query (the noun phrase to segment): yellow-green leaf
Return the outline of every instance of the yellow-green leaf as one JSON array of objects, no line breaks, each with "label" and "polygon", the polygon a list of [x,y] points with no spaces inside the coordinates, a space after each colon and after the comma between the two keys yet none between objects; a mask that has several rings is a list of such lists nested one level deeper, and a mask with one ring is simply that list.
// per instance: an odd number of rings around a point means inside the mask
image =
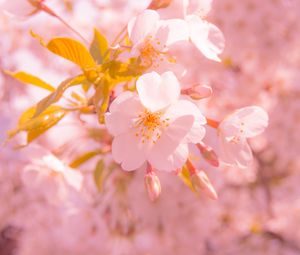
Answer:
[{"label": "yellow-green leaf", "polygon": [[8,71],[4,71],[5,73],[18,80],[22,82],[27,84],[31,84],[38,87],[48,90],[52,92],[55,91],[55,88],[46,82],[39,78],[35,76],[25,72],[19,71],[21,72],[15,72],[15,73]]},{"label": "yellow-green leaf", "polygon": [[66,112],[65,110],[64,110],[59,106],[52,105],[43,112],[42,114],[35,118],[32,118],[33,115],[35,111],[35,107],[32,107],[27,110],[23,113],[19,119],[19,124],[17,128],[8,132],[8,138],[10,139],[18,133],[22,131],[27,131],[27,143],[29,143],[52,127],[56,124],[65,116]]},{"label": "yellow-green leaf", "polygon": [[96,89],[96,91],[94,95],[94,103],[96,110],[98,114],[100,124],[101,123],[103,123],[103,116],[107,109],[109,104],[110,94],[110,83],[106,78],[102,78]]},{"label": "yellow-green leaf", "polygon": [[95,151],[90,151],[83,154],[74,159],[70,164],[70,167],[75,168],[77,168],[78,167],[92,158],[100,154],[102,154],[102,151],[100,150],[93,150]]},{"label": "yellow-green leaf", "polygon": [[108,42],[106,38],[99,30],[95,29],[94,30],[94,38],[90,47],[90,52],[94,59],[98,64],[102,64],[104,62],[108,61],[110,58],[109,46]]},{"label": "yellow-green leaf", "polygon": [[[32,106],[22,113],[22,114],[19,118],[18,125],[20,126],[22,125],[31,119],[32,119],[36,110],[36,106]],[[52,106],[55,107],[57,106]]]},{"label": "yellow-green leaf", "polygon": [[101,192],[103,188],[103,184],[105,177],[105,164],[103,160],[98,161],[98,162],[94,171],[94,179],[96,186],[100,192]]},{"label": "yellow-green leaf", "polygon": [[136,78],[142,74],[144,70],[141,67],[136,60],[136,59],[133,58],[128,61],[129,62],[111,61],[105,64],[103,64],[102,69],[107,72],[106,73],[107,78],[109,78],[112,85],[115,85],[121,82],[131,81],[132,79]]},{"label": "yellow-green leaf", "polygon": [[93,58],[86,47],[84,45],[77,41],[73,39],[69,38],[54,38],[47,44],[47,48],[52,52],[64,58],[69,60],[78,65],[83,69],[88,68],[94,67],[96,64]]},{"label": "yellow-green leaf", "polygon": [[81,75],[74,77],[66,80],[61,83],[56,90],[56,91],[50,94],[39,102],[37,104],[36,111],[34,115],[34,117],[38,116],[39,115],[52,104],[58,101],[62,97],[65,90],[72,86],[74,86],[80,84],[84,81],[85,81],[85,76]]}]

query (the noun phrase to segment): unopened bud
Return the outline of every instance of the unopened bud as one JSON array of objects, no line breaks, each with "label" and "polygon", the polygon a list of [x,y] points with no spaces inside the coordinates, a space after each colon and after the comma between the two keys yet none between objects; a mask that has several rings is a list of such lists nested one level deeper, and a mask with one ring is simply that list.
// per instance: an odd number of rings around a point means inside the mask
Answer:
[{"label": "unopened bud", "polygon": [[194,188],[198,193],[203,192],[210,198],[214,200],[218,199],[218,196],[215,190],[208,177],[204,171],[199,171],[192,175],[191,176],[191,181]]},{"label": "unopened bud", "polygon": [[45,1],[46,0],[27,0],[30,4],[36,7],[39,7],[41,3]]},{"label": "unopened bud", "polygon": [[168,7],[171,4],[172,0],[151,0],[153,1],[149,4],[148,9],[151,9],[155,10]]},{"label": "unopened bud", "polygon": [[184,94],[190,96],[192,99],[197,100],[198,100],[210,97],[212,94],[212,88],[210,86],[204,85],[198,85],[187,89],[185,89],[181,91],[183,95]]},{"label": "unopened bud", "polygon": [[212,166],[217,167],[219,166],[219,162],[218,157],[214,150],[209,146],[203,143],[199,143],[198,145],[197,143],[197,147],[205,160],[212,165]]},{"label": "unopened bud", "polygon": [[151,172],[146,174],[144,180],[145,182],[145,186],[147,190],[148,194],[149,197],[152,202],[156,201],[159,197],[161,192],[161,187],[160,182],[158,176],[153,172]]}]

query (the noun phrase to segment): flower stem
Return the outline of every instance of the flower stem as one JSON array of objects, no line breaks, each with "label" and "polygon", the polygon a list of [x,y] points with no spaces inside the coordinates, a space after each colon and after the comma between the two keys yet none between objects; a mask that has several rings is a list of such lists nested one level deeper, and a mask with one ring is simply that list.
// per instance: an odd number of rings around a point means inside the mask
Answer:
[{"label": "flower stem", "polygon": [[57,14],[50,8],[43,3],[41,1],[39,9],[41,10],[52,16],[56,18],[61,22],[69,29],[79,37],[87,44],[88,44],[88,41],[77,31],[62,18]]}]

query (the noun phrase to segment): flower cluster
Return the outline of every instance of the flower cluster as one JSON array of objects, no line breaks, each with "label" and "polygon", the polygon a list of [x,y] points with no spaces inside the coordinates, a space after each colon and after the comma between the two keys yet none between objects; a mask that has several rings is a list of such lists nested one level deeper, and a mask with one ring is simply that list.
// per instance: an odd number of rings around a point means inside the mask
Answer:
[{"label": "flower cluster", "polygon": [[[210,197],[217,198],[216,193],[205,172],[197,170],[192,159],[193,150],[197,149],[212,166],[219,166],[219,162],[242,167],[248,166],[252,160],[252,154],[247,139],[261,134],[268,125],[268,117],[266,112],[258,106],[250,106],[237,110],[220,122],[205,117],[200,109],[201,100],[212,96],[212,90],[210,86],[199,84],[190,86],[183,83],[185,73],[190,71],[182,65],[179,75],[177,57],[173,48],[178,47],[183,50],[187,47],[194,47],[195,54],[201,53],[210,60],[220,62],[220,56],[224,47],[224,36],[218,28],[204,19],[192,1],[181,1],[181,14],[175,18],[161,19],[159,12],[159,1],[153,1],[149,7],[128,21],[127,29],[123,29],[111,45],[100,31],[95,30],[95,35],[89,51],[79,42],[69,38],[55,38],[46,44],[40,36],[32,32],[32,36],[39,39],[40,43],[50,51],[75,63],[81,67],[83,73],[62,82],[56,89],[38,78],[24,72],[8,73],[15,78],[45,88],[53,92],[23,114],[20,120],[20,124],[16,129],[9,132],[9,139],[22,131],[27,131],[27,143],[29,143],[63,118],[70,111],[77,111],[81,114],[97,113],[100,124],[104,124],[113,139],[105,142],[107,149],[102,154],[111,154],[115,162],[119,164],[123,170],[130,171],[143,168],[153,181],[146,181],[146,187],[151,198],[158,198],[161,188],[155,170],[173,172],[180,176],[195,190],[209,190]],[[73,91],[70,108],[55,105],[69,87],[81,84],[86,92],[85,99]],[[38,11],[43,11],[62,20],[42,1],[24,1],[26,12],[31,15]],[[214,128],[219,139],[219,154],[203,141],[206,133],[205,124]],[[9,9],[14,10],[14,2],[7,2]],[[162,5],[166,7],[172,2],[167,2]],[[32,11],[26,11],[30,7]]]},{"label": "flower cluster", "polygon": [[114,0],[12,1],[0,0],[4,13],[0,18],[0,30],[3,37],[0,43],[0,124],[0,143],[5,142],[0,151],[0,200],[6,205],[0,208],[0,254],[32,254],[116,254],[215,254],[299,254],[299,178],[299,77],[299,2],[292,1],[225,0],[221,1],[203,0]]}]

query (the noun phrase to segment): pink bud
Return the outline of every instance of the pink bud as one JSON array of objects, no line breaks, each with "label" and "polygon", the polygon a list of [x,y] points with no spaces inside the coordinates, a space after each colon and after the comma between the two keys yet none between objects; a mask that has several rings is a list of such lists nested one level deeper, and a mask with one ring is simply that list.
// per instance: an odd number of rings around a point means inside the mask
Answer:
[{"label": "pink bud", "polygon": [[155,10],[168,7],[171,4],[172,0],[151,0],[153,1],[149,4],[148,9],[151,9]]},{"label": "pink bud", "polygon": [[39,7],[40,4],[46,0],[27,0],[29,3],[36,7]]},{"label": "pink bud", "polygon": [[1,5],[1,9],[2,9],[8,14],[12,16],[21,17],[29,16],[34,14],[39,11],[39,6],[42,2],[42,0],[29,0],[17,1],[7,0],[2,4]]},{"label": "pink bud", "polygon": [[161,187],[159,179],[157,175],[153,172],[149,172],[145,175],[144,179],[145,183],[146,190],[147,188],[148,195],[151,201],[153,202],[157,200],[160,195],[161,191]]},{"label": "pink bud", "polygon": [[208,162],[213,166],[217,167],[219,166],[219,162],[218,157],[214,150],[209,146],[201,142],[202,143],[197,144],[197,147],[200,151],[204,159]]},{"label": "pink bud", "polygon": [[189,95],[192,99],[197,100],[198,100],[210,97],[212,94],[212,88],[210,86],[204,85],[198,85],[187,89],[185,89],[181,91],[183,95],[184,94]]},{"label": "pink bud", "polygon": [[200,193],[202,191],[210,198],[214,200],[218,199],[218,196],[215,190],[208,177],[204,171],[199,171],[192,175],[191,176],[191,181],[193,186],[196,191]]}]

